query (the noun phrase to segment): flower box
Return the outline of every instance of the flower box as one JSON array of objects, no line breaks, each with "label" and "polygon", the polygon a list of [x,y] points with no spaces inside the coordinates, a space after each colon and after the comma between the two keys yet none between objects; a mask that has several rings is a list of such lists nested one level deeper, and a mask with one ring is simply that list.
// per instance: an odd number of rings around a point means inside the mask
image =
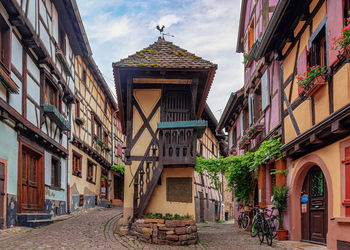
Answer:
[{"label": "flower box", "polygon": [[321,76],[316,76],[309,85],[305,86],[303,91],[302,94],[307,97],[311,97],[316,91],[324,85],[328,84],[327,83],[325,75],[319,75]]},{"label": "flower box", "polygon": [[234,145],[233,147],[229,149],[229,154],[231,155],[235,155],[233,156],[237,155],[237,151]]},{"label": "flower box", "polygon": [[241,142],[239,144],[239,149],[241,149],[241,150],[246,148],[248,145],[249,147],[250,141],[248,137],[243,137]]},{"label": "flower box", "polygon": [[78,117],[75,119],[75,121],[79,126],[83,126],[85,123],[85,119]]},{"label": "flower box", "polygon": [[247,134],[248,134],[250,139],[254,139],[263,131],[264,125],[259,123],[255,123],[257,124],[253,124],[251,129],[249,130]]},{"label": "flower box", "polygon": [[104,143],[103,140],[99,139],[100,138],[95,138],[95,140],[98,145],[103,146]]}]

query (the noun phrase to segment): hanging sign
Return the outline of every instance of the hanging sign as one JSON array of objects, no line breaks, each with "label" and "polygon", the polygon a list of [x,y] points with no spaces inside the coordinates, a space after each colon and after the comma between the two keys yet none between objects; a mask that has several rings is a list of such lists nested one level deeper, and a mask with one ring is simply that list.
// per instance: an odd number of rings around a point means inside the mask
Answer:
[{"label": "hanging sign", "polygon": [[301,202],[303,203],[307,203],[308,201],[308,196],[309,195],[305,194],[301,196]]}]

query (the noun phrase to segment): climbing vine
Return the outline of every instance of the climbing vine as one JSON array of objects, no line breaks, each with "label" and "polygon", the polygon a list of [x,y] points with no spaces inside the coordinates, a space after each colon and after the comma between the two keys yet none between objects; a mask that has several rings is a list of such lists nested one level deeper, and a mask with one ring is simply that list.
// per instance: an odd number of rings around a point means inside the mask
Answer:
[{"label": "climbing vine", "polygon": [[122,175],[124,175],[125,170],[125,166],[121,165],[113,165],[111,168],[112,170]]},{"label": "climbing vine", "polygon": [[199,157],[197,158],[197,162],[195,170],[201,175],[207,173],[212,183],[218,188],[220,183],[220,174],[223,174],[228,181],[228,185],[234,190],[236,199],[239,201],[249,201],[249,196],[253,188],[254,177],[257,177],[257,171],[262,164],[266,164],[269,160],[273,159],[277,160],[281,158],[281,153],[280,149],[282,145],[279,137],[278,139],[271,139],[263,142],[256,152],[248,152],[245,154],[237,156],[232,156],[224,158],[223,157],[206,159]]}]

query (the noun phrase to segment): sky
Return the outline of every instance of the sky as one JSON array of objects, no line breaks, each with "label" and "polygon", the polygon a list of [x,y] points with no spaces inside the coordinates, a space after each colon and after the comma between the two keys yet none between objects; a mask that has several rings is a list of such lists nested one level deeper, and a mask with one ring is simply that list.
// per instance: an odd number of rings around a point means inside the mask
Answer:
[{"label": "sky", "polygon": [[79,9],[95,60],[111,90],[115,94],[114,82],[111,64],[149,46],[156,41],[160,32],[155,28],[157,24],[165,26],[165,32],[175,37],[166,36],[165,39],[186,50],[219,65],[207,101],[212,111],[219,120],[231,92],[238,91],[243,85],[243,55],[236,53],[236,42],[238,30],[241,0],[236,0],[77,0]]}]

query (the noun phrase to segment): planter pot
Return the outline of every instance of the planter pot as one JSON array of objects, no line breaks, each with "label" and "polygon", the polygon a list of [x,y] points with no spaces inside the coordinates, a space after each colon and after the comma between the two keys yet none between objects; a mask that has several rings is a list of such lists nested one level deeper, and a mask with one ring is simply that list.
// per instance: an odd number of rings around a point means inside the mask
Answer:
[{"label": "planter pot", "polygon": [[251,139],[255,139],[263,130],[263,125],[261,126],[257,126],[254,130],[250,136]]},{"label": "planter pot", "polygon": [[288,230],[277,230],[278,239],[281,241],[288,240]]},{"label": "planter pot", "polygon": [[338,55],[337,56],[338,60],[341,61],[344,57],[349,58],[350,58],[350,44],[348,44],[347,47],[339,51]]},{"label": "planter pot", "polygon": [[77,118],[76,117],[75,122],[80,126],[84,125],[85,122],[82,120]]},{"label": "planter pot", "polygon": [[326,80],[325,75],[321,75],[314,78],[312,82],[307,86],[304,88],[303,95],[307,97],[311,97],[318,89],[322,87],[322,86],[327,84]]}]

